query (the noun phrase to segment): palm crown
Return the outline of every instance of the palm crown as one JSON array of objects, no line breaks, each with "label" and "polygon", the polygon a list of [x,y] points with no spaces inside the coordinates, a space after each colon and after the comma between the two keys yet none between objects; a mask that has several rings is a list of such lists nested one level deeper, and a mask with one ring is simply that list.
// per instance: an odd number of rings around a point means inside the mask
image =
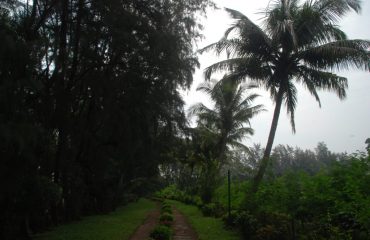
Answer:
[{"label": "palm crown", "polygon": [[347,79],[332,72],[333,70],[346,69],[353,67],[369,71],[370,65],[370,56],[369,52],[370,42],[365,40],[349,40],[336,24],[349,10],[360,11],[360,0],[310,0],[300,4],[298,0],[276,0],[266,9],[263,27],[258,26],[240,12],[230,9],[225,9],[235,21],[230,28],[226,30],[223,39],[204,48],[199,52],[210,51],[215,51],[217,55],[226,52],[229,59],[210,65],[205,71],[205,79],[210,79],[213,73],[220,71],[228,71],[227,78],[238,82],[248,78],[270,92],[272,98],[275,102],[274,114],[268,141],[259,172],[255,178],[258,183],[262,177],[270,155],[281,109],[281,104],[285,103],[287,111],[290,116],[293,132],[295,132],[294,114],[297,102],[297,89],[294,83],[300,83],[311,93],[320,104],[317,90],[327,90],[335,92],[341,100],[346,97]]},{"label": "palm crown", "polygon": [[239,142],[248,135],[252,135],[254,132],[250,125],[250,119],[263,110],[263,106],[259,105],[251,106],[251,102],[260,95],[254,94],[245,95],[245,91],[256,86],[248,85],[249,86],[239,84],[234,81],[226,80],[222,80],[218,82],[204,82],[196,89],[209,95],[214,104],[214,108],[211,109],[201,103],[193,105],[189,110],[190,115],[197,115],[198,119],[198,125],[203,128],[212,133],[217,140],[215,147],[215,157],[221,160],[222,156],[225,152],[228,145],[239,148],[245,148],[245,146]]}]

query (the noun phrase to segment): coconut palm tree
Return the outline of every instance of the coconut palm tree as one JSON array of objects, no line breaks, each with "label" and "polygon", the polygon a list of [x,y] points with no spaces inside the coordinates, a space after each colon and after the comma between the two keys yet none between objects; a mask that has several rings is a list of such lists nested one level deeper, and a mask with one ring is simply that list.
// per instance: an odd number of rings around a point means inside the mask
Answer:
[{"label": "coconut palm tree", "polygon": [[313,95],[320,105],[318,90],[326,90],[335,92],[341,100],[346,97],[347,79],[334,73],[333,70],[347,69],[351,67],[368,70],[370,58],[369,52],[370,42],[363,40],[349,40],[336,24],[347,13],[352,10],[358,13],[361,9],[360,0],[308,0],[302,4],[297,0],[275,0],[266,9],[262,28],[255,24],[247,17],[238,11],[230,9],[225,9],[235,21],[231,27],[227,29],[224,36],[221,40],[202,49],[201,52],[213,50],[216,54],[227,53],[228,59],[209,66],[205,71],[205,78],[209,80],[214,72],[227,71],[227,78],[238,82],[248,79],[269,91],[271,96],[275,103],[275,108],[266,148],[252,187],[251,192],[256,192],[261,181],[268,164],[282,106],[284,104],[290,117],[293,133],[295,133],[294,115],[297,102],[297,92],[296,83],[300,83]]},{"label": "coconut palm tree", "polygon": [[263,110],[264,112],[263,105],[258,105],[252,106],[252,102],[260,95],[254,94],[244,95],[248,90],[256,86],[250,85],[242,85],[228,79],[224,79],[220,81],[204,82],[196,89],[205,93],[210,97],[214,104],[214,109],[211,109],[201,103],[193,105],[189,110],[189,115],[196,115],[198,118],[198,126],[205,131],[209,132],[205,135],[214,136],[211,138],[216,139],[214,146],[213,157],[222,163],[225,161],[225,155],[228,146],[246,149],[246,148],[240,141],[248,135],[253,135],[254,131],[250,126],[250,119]]},{"label": "coconut palm tree", "polygon": [[246,151],[247,147],[240,142],[244,138],[248,135],[252,135],[254,132],[250,125],[250,119],[257,114],[264,110],[262,105],[256,105],[252,106],[252,102],[259,96],[255,94],[246,95],[247,91],[256,86],[238,84],[236,81],[225,80],[201,83],[197,90],[206,93],[210,97],[214,104],[214,108],[211,109],[201,103],[193,105],[189,110],[189,116],[197,115],[198,127],[192,130],[195,135],[199,137],[192,139],[199,142],[197,158],[201,167],[201,194],[202,200],[206,203],[211,201],[214,189],[217,185],[219,173],[221,168],[226,162],[226,155],[229,147],[241,149]]}]

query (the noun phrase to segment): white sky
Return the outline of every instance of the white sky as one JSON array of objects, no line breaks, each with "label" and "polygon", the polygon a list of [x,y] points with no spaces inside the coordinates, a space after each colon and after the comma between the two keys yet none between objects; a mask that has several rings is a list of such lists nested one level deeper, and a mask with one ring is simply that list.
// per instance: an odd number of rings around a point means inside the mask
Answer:
[{"label": "white sky", "polygon": [[[298,87],[298,102],[295,116],[297,134],[292,134],[289,118],[286,113],[286,108],[282,109],[274,143],[274,147],[278,144],[287,144],[305,149],[314,149],[319,141],[323,141],[327,144],[329,149],[335,152],[346,152],[350,153],[365,149],[365,139],[370,137],[370,73],[357,70],[343,72],[339,74],[348,78],[349,86],[346,100],[340,101],[334,93],[323,92],[319,93],[322,105],[320,109],[314,98],[303,88]],[[221,10],[212,10],[207,13],[207,19],[203,20],[204,29],[203,34],[205,38],[197,45],[201,48],[220,39],[226,29],[232,21],[222,8],[226,7],[235,9],[243,13],[255,22],[259,23],[261,16],[260,12],[267,6],[269,0],[213,0]],[[339,24],[350,39],[365,39],[370,40],[370,0],[363,0],[361,14],[350,13]],[[252,126],[256,133],[243,143],[250,146],[254,143],[260,143],[264,146],[267,140],[273,113],[273,105],[268,95],[262,89],[258,93],[264,95],[254,102],[265,105],[268,111],[257,116],[252,121]],[[195,91],[196,87],[204,80],[203,71],[206,67],[222,59],[210,53],[199,56],[201,67],[194,75],[194,82],[191,90],[183,93],[183,97],[186,103],[186,108],[197,102],[202,102],[209,106],[209,99],[202,93]]]}]

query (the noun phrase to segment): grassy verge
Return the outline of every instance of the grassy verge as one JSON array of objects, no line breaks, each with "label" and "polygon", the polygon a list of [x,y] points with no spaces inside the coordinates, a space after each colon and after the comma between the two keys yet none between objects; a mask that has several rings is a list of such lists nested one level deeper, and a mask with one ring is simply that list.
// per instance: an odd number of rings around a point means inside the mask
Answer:
[{"label": "grassy verge", "polygon": [[200,240],[237,240],[242,239],[238,233],[228,230],[224,228],[222,220],[211,217],[204,217],[201,212],[196,206],[186,205],[182,203],[175,201],[170,201],[173,205],[187,217],[190,223],[198,234]]},{"label": "grassy verge", "polygon": [[127,240],[129,237],[143,221],[150,210],[155,208],[155,203],[145,199],[140,199],[139,201],[120,208],[110,214],[87,217],[80,221],[60,226],[49,232],[34,237],[35,240]]}]

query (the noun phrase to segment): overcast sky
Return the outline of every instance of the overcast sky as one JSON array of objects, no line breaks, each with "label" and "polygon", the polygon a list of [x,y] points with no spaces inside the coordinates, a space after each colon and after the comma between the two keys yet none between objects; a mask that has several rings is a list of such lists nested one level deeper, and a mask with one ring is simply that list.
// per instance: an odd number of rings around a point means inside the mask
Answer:
[{"label": "overcast sky", "polygon": [[[340,101],[334,93],[319,92],[322,105],[320,109],[314,98],[302,87],[298,87],[298,102],[295,116],[297,134],[292,133],[289,119],[284,108],[281,113],[274,144],[287,144],[305,149],[314,149],[319,141],[324,141],[330,150],[337,152],[346,152],[351,153],[357,150],[364,151],[366,138],[370,137],[370,73],[357,70],[340,72],[339,74],[348,78],[349,86],[346,100]],[[269,0],[214,0],[220,9],[207,12],[207,19],[203,20],[205,39],[197,44],[200,48],[219,40],[232,21],[222,8],[226,7],[238,10],[258,24],[262,16],[260,12],[268,5]],[[370,0],[363,0],[361,14],[350,13],[339,23],[349,39],[365,39],[370,40]],[[256,100],[255,104],[263,103],[268,111],[259,115],[252,120],[252,126],[255,130],[255,134],[243,142],[250,147],[254,143],[260,143],[264,146],[267,140],[273,113],[273,104],[268,95],[263,91],[257,91],[264,96]],[[204,80],[203,71],[209,65],[223,59],[216,57],[212,54],[204,54],[199,57],[201,67],[194,75],[194,82],[191,90],[183,93],[187,108],[198,101],[210,106],[210,102],[204,94],[196,91],[196,87]]]}]

